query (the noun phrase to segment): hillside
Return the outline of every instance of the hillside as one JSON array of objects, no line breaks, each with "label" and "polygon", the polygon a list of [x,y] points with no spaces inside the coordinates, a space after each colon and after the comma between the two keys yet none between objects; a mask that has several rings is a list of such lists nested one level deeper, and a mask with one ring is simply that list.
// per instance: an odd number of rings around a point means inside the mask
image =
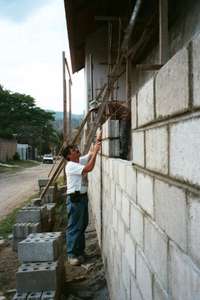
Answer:
[{"label": "hillside", "polygon": [[[54,126],[57,130],[62,131],[63,127],[63,112],[56,111],[54,116],[55,116]],[[77,128],[80,124],[82,119],[82,115],[72,114],[72,128]]]}]

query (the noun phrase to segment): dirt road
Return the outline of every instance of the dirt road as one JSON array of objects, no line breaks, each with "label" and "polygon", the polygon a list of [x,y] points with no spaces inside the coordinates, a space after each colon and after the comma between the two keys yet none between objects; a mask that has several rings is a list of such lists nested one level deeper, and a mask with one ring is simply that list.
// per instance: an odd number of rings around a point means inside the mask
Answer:
[{"label": "dirt road", "polygon": [[52,165],[42,164],[38,166],[25,169],[22,171],[10,174],[8,173],[4,173],[0,174],[0,221],[15,208],[17,207],[33,194],[38,192],[38,178],[45,177],[47,176],[50,169]]}]

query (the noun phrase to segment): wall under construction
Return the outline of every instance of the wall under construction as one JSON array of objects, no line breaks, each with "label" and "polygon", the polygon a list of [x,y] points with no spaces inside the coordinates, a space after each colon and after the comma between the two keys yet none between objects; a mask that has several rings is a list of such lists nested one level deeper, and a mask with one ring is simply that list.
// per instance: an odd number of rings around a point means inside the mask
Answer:
[{"label": "wall under construction", "polygon": [[200,132],[200,35],[196,37],[179,51],[158,71],[156,75],[143,85],[132,98],[132,162],[106,156],[99,156],[94,172],[89,176],[90,186],[90,198],[95,216],[98,234],[106,270],[111,299],[115,300],[136,299],[144,300],[161,299],[190,299],[196,300],[200,298],[200,169],[199,165],[200,157],[200,144],[199,140]]}]

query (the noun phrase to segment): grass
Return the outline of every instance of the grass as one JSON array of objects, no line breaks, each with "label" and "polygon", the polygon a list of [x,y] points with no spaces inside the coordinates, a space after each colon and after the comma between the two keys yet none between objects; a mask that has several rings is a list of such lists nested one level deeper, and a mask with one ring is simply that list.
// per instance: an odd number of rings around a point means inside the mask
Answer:
[{"label": "grass", "polygon": [[57,185],[60,186],[65,185],[64,176],[60,176],[56,181]]},{"label": "grass", "polygon": [[31,196],[20,205],[20,207],[15,208],[12,212],[5,217],[1,222],[0,220],[0,236],[4,238],[5,239],[7,239],[10,234],[12,234],[13,224],[14,226],[15,222],[16,216],[18,212],[21,208],[22,207],[27,204],[30,203],[31,200],[39,196],[37,195],[39,194],[35,194]]},{"label": "grass", "polygon": [[[11,160],[13,161],[9,161],[5,163],[5,166],[3,165],[2,167],[0,164],[0,173],[8,172],[19,171],[25,169],[23,168],[28,168],[39,165],[40,163],[36,161],[30,160],[25,161],[19,160],[15,160],[17,161]],[[9,165],[9,167],[7,166],[6,165]]]}]

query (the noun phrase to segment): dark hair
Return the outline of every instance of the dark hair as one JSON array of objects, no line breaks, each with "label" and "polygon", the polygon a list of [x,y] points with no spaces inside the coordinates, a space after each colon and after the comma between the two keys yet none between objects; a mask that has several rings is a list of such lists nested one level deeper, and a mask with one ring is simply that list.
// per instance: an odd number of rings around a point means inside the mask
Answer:
[{"label": "dark hair", "polygon": [[72,148],[73,150],[73,145],[69,145],[65,147],[62,152],[62,156],[66,159],[69,160],[68,157],[68,156],[71,152]]}]

